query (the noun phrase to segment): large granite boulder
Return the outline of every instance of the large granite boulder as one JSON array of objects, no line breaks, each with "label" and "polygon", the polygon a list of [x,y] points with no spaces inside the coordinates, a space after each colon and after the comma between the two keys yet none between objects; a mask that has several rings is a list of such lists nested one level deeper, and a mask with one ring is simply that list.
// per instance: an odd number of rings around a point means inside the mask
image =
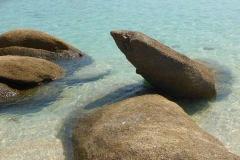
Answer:
[{"label": "large granite boulder", "polygon": [[73,131],[72,138],[74,155],[74,159],[78,160],[82,159],[89,160],[115,159],[122,160],[127,160],[131,159],[136,160],[143,159],[164,160],[168,159],[173,160],[239,160],[240,157],[231,153],[223,146],[219,140],[207,133],[197,126],[189,116],[185,113],[181,107],[174,103],[159,95],[144,95],[125,100],[103,107],[95,112],[92,113],[79,119]]},{"label": "large granite boulder", "polygon": [[15,29],[17,30],[12,30],[4,33],[0,35],[0,56],[5,55],[19,55],[35,57],[44,58],[70,58],[81,57],[85,54],[84,53],[69,44],[58,38],[45,33],[40,31],[28,29]]},{"label": "large granite boulder", "polygon": [[216,96],[215,82],[212,73],[212,71],[209,67],[202,63],[191,59],[177,52],[155,40],[139,32],[120,30],[116,31],[111,31],[111,34],[117,45],[120,50],[124,53],[126,57],[137,69],[137,73],[139,74],[152,85],[171,95],[175,96],[184,97],[189,97],[210,98]]},{"label": "large granite boulder", "polygon": [[53,63],[46,60],[32,57],[22,56],[0,56],[0,82],[11,86],[18,89],[19,87],[22,88],[35,86],[41,83],[51,81],[61,77],[64,73],[64,70],[59,66]]}]

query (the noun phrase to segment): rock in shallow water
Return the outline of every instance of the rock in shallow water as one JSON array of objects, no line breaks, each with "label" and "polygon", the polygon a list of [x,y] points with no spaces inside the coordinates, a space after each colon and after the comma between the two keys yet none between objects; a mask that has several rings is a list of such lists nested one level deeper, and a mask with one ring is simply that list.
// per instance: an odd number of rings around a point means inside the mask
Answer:
[{"label": "rock in shallow water", "polygon": [[17,95],[18,93],[18,91],[14,89],[13,89],[6,85],[2,83],[0,83],[0,103],[2,98],[3,99],[13,97]]},{"label": "rock in shallow water", "polygon": [[212,74],[212,70],[204,64],[200,62],[191,59],[177,52],[155,40],[139,32],[120,30],[118,31],[111,31],[111,34],[115,41],[119,49],[124,53],[126,57],[137,69],[137,73],[139,74],[152,85],[173,96],[186,97],[213,98],[212,97],[216,96],[215,82]]},{"label": "rock in shallow water", "polygon": [[64,70],[59,66],[53,63],[46,60],[37,58],[22,56],[0,56],[0,82],[3,83],[13,86],[17,88],[25,88],[38,85],[40,83],[54,80],[61,77],[64,73]]},{"label": "rock in shallow water", "polygon": [[44,58],[72,58],[81,57],[85,54],[84,53],[69,44],[58,38],[45,33],[40,31],[28,29],[15,29],[17,30],[12,30],[4,33],[0,35],[0,56],[5,55],[19,55],[35,57]]},{"label": "rock in shallow water", "polygon": [[111,105],[105,106],[97,111],[79,119],[76,126],[73,131],[72,140],[74,152],[74,160],[85,159],[99,160],[104,159],[163,159],[202,160],[219,160],[232,159],[239,160],[239,157],[231,153],[223,146],[219,140],[204,131],[195,124],[189,116],[185,113],[181,107],[174,103],[159,95],[145,95],[128,99]]}]

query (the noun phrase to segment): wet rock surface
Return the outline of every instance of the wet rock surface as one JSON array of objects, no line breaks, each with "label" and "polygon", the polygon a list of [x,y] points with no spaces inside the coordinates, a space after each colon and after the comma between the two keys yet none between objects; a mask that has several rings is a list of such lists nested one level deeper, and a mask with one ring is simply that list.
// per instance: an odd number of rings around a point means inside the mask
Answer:
[{"label": "wet rock surface", "polygon": [[0,83],[0,101],[1,103],[1,99],[13,97],[17,95],[18,93],[18,91],[14,89],[13,89],[6,85],[2,83]]}]

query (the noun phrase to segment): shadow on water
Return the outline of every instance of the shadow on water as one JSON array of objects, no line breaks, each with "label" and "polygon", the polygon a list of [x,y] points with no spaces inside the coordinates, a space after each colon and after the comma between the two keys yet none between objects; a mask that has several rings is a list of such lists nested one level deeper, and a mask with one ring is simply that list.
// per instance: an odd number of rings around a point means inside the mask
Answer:
[{"label": "shadow on water", "polygon": [[[84,109],[91,112],[91,111],[107,104],[111,104],[125,99],[146,94],[159,94],[176,103],[183,108],[188,115],[192,115],[196,113],[205,111],[211,107],[211,103],[214,103],[215,101],[219,101],[227,97],[231,92],[231,88],[233,81],[231,70],[226,66],[216,61],[207,59],[208,60],[202,60],[198,60],[210,66],[213,70],[214,77],[216,82],[217,96],[213,98],[209,99],[205,99],[181,98],[172,97],[158,90],[153,88],[144,80],[144,85],[141,83],[131,85],[123,87],[97,100],[86,105]],[[71,135],[71,131],[77,121],[80,117],[85,115],[78,113],[80,114],[75,113],[72,119],[70,118],[65,121],[58,133],[58,138],[62,141],[64,149],[65,159],[68,160],[72,159],[73,154],[72,152]]]},{"label": "shadow on water", "polygon": [[143,94],[149,92],[149,93],[153,93],[149,87],[144,86],[142,82],[141,82],[134,84],[125,86],[125,87],[120,88],[115,91],[110,93],[103,97],[86,105],[84,108],[86,111],[86,113],[82,113],[81,111],[73,111],[68,118],[65,119],[59,131],[58,130],[57,138],[60,139],[63,145],[64,150],[65,160],[70,160],[73,158],[71,138],[71,133],[72,129],[76,123],[76,122],[80,116],[83,116],[88,113],[94,111],[102,106],[107,104],[111,104],[125,99],[128,98]]},{"label": "shadow on water", "polygon": [[63,68],[66,72],[66,76],[69,76],[73,74],[73,73],[81,68],[82,68],[93,63],[94,60],[89,56],[87,55],[84,56],[80,58],[68,59],[60,59],[52,60],[52,62],[57,64]]},{"label": "shadow on water", "polygon": [[[131,85],[119,89],[114,92],[107,95],[91,103],[87,104],[84,108],[84,109],[89,110],[94,109],[100,107],[104,105],[109,105],[116,102],[129,98],[137,96],[139,96],[147,94],[158,94],[163,96],[169,100],[176,103],[181,107],[183,108],[185,112],[189,115],[192,115],[198,112],[202,112],[204,110],[209,108],[210,104],[210,103],[214,103],[216,99],[216,97],[210,99],[190,98],[185,98],[173,97],[161,91],[150,86],[151,85],[145,86],[141,86]],[[146,84],[148,82],[144,81],[145,85]]]},{"label": "shadow on water", "polygon": [[134,84],[130,85],[120,88],[117,90],[113,92],[112,92],[105,96],[91,103],[87,104],[84,108],[86,110],[88,110],[100,107],[107,104],[111,104],[118,101],[135,96],[140,92],[146,92],[144,91],[148,88],[143,87],[141,84],[137,83],[138,84]]},{"label": "shadow on water", "polygon": [[209,59],[196,59],[199,61],[204,63],[210,67],[211,69],[212,67],[213,74],[215,81],[215,85],[217,92],[216,100],[220,101],[220,100],[224,99],[230,95],[232,91],[231,90],[233,82],[233,78],[232,71],[225,65],[215,60]]},{"label": "shadow on water", "polygon": [[[88,56],[84,57],[80,59],[64,60],[55,60],[54,63],[56,63],[65,69],[66,73],[65,77],[56,80],[52,82],[43,84],[38,86],[31,89],[19,91],[19,94],[16,96],[0,102],[0,113],[9,113],[21,115],[40,111],[43,108],[56,101],[60,98],[60,94],[61,94],[64,88],[69,87],[76,85],[82,85],[82,84],[101,79],[110,74],[110,71],[106,71],[89,77],[89,75],[85,73],[81,75],[76,77],[72,76],[73,75],[75,71],[79,71],[80,70],[86,66],[92,64],[93,62],[92,58]],[[94,69],[94,66],[93,68],[90,69]]]},{"label": "shadow on water", "polygon": [[[227,97],[231,93],[232,79],[232,74],[229,68],[216,61],[211,60],[207,60],[198,60],[205,63],[213,69],[213,72],[216,83],[217,92],[217,96],[213,98],[209,99],[185,98],[180,98],[172,97],[158,90],[151,87],[146,81],[135,84],[129,85],[121,88],[109,94],[86,105],[84,108],[87,112],[84,114],[94,111],[99,108],[105,105],[109,105],[116,102],[129,98],[146,94],[159,94],[176,103],[183,108],[188,115],[192,115],[196,113],[201,112],[211,107],[211,103],[214,103],[215,101],[219,101]],[[71,118],[66,119],[60,129],[57,136],[61,141],[64,147],[64,151],[65,159],[68,160],[72,159],[73,155],[72,151],[71,135],[72,129],[80,117],[85,115],[82,113],[74,112]]]},{"label": "shadow on water", "polygon": [[174,97],[170,99],[168,99],[176,103],[183,108],[184,111],[189,115],[191,115],[189,116],[196,114],[194,113],[203,112],[205,110],[209,109],[211,103],[214,103],[216,99],[216,97],[210,99],[206,99],[190,98],[178,98]]},{"label": "shadow on water", "polygon": [[6,0],[0,0],[0,4],[2,4],[8,1]]},{"label": "shadow on water", "polygon": [[233,81],[233,78],[231,70],[226,66],[215,60],[207,59],[196,59],[199,61],[204,63],[209,66],[212,70],[215,82],[216,92],[217,90],[217,96],[210,99],[198,99],[178,98],[172,98],[169,100],[173,101],[183,108],[187,114],[192,115],[199,112],[203,112],[205,110],[209,109],[211,103],[213,103],[216,101],[220,101],[226,98],[231,94],[231,90]]},{"label": "shadow on water", "polygon": [[[232,73],[230,69],[226,66],[222,64],[217,61],[209,59],[198,59],[198,61],[200,61],[206,64],[211,68],[212,68],[215,81],[216,84],[217,96],[213,98],[209,99],[187,98],[178,98],[169,96],[166,94],[157,90],[152,89],[150,90],[141,90],[142,95],[143,94],[147,94],[145,93],[151,94],[151,92],[155,94],[160,94],[162,95],[181,106],[189,115],[192,115],[197,112],[202,111],[208,108],[210,103],[214,103],[217,99],[219,101],[225,98],[231,93],[231,89],[233,81]],[[91,109],[102,106],[102,105],[106,104],[110,104],[112,99],[121,93],[126,93],[132,90],[130,89],[129,91],[130,86],[126,86],[126,87],[121,88],[114,92],[85,106],[84,109]],[[130,98],[127,96],[123,96],[117,99],[123,100],[125,98]],[[130,97],[136,96],[136,92]],[[145,81],[144,83],[150,85]],[[105,102],[108,101],[107,103]]]},{"label": "shadow on water", "polygon": [[[230,70],[225,66],[215,61],[205,60],[199,60],[209,65],[213,70],[214,76],[216,81],[216,85],[218,93],[217,97],[212,99],[199,99],[175,98],[168,95],[158,90],[151,87],[146,81],[142,81],[138,83],[130,85],[120,88],[115,91],[110,93],[105,96],[90,103],[85,105],[84,109],[88,112],[94,111],[95,109],[99,108],[104,105],[113,103],[129,98],[146,94],[159,94],[176,103],[179,105],[190,115],[197,113],[209,108],[210,104],[216,100],[220,100],[227,97],[231,93],[232,75]],[[67,87],[98,80],[111,73],[109,71],[90,77],[86,76],[83,78],[80,77],[76,78],[68,78],[75,73],[74,72],[78,71],[82,68],[93,63],[93,60],[87,56],[85,60],[84,58],[77,60],[76,59],[70,60],[54,60],[53,62],[58,64],[66,70],[66,74],[64,78],[55,81],[50,83],[44,84],[28,91],[27,95],[20,97],[15,101],[7,103],[2,103],[0,109],[0,113],[26,114],[40,111],[44,107],[57,100],[63,89]],[[70,116],[64,120],[62,125],[59,131],[58,130],[57,138],[60,139],[63,145],[65,159],[68,160],[72,159],[73,154],[72,152],[71,135],[71,131],[74,126],[75,122],[84,114],[73,111],[77,113],[70,114]]]}]

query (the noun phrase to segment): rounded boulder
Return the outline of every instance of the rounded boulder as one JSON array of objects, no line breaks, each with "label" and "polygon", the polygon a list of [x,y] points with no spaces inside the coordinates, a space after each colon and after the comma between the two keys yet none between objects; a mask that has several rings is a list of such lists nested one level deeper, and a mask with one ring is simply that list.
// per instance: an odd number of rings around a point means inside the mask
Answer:
[{"label": "rounded boulder", "polygon": [[16,29],[4,33],[0,35],[0,54],[1,56],[6,55],[19,55],[36,57],[45,58],[70,58],[81,57],[85,54],[79,50],[71,45],[58,38],[45,33],[40,31],[29,29]]},{"label": "rounded boulder", "polygon": [[74,155],[74,159],[96,160],[109,159],[131,159],[136,160],[140,159],[177,160],[224,160],[228,159],[235,160],[239,160],[240,157],[231,153],[223,146],[221,142],[211,135],[199,128],[195,122],[185,113],[181,107],[174,103],[159,95],[145,95],[131,98],[109,105],[105,106],[94,112],[80,118],[77,122],[73,130],[72,139]]},{"label": "rounded boulder", "polygon": [[0,56],[0,81],[1,83],[5,83],[11,86],[20,87],[25,87],[34,86],[39,84],[45,82],[51,81],[61,77],[64,73],[64,70],[59,66],[53,63],[46,60],[32,57],[22,56]]}]

